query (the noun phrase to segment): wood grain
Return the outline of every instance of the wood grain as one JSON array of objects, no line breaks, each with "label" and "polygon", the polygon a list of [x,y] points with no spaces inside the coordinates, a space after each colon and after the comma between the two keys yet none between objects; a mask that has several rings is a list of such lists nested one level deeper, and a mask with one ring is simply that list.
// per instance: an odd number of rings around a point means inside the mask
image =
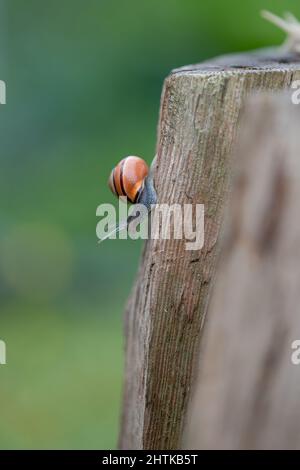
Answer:
[{"label": "wood grain", "polygon": [[219,251],[217,242],[223,218],[232,167],[232,151],[236,138],[240,113],[246,96],[253,91],[288,89],[292,80],[300,77],[300,59],[269,51],[258,54],[230,56],[201,64],[175,70],[166,78],[162,94],[159,124],[155,181],[159,203],[205,204],[205,244],[203,250],[196,252],[185,251],[185,240],[149,240],[145,245],[136,282],[125,313],[126,356],[122,419],[119,446],[124,449],[174,449],[180,447],[183,427],[197,353],[215,271],[215,266]]},{"label": "wood grain", "polygon": [[300,317],[299,313],[300,297],[300,229],[299,218],[300,196],[300,141],[299,137],[300,107],[291,103],[290,94],[280,96],[260,95],[252,99],[246,108],[242,126],[238,155],[238,172],[234,185],[229,211],[229,218],[216,285],[214,289],[199,360],[200,370],[189,411],[185,433],[185,446],[189,448],[206,449],[300,449],[300,367],[291,363],[292,342],[300,338]]}]

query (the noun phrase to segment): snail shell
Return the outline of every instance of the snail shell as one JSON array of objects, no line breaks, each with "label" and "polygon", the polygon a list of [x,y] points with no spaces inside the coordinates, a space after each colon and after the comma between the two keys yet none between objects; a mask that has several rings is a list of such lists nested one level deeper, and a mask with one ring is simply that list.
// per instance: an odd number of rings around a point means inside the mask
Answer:
[{"label": "snail shell", "polygon": [[145,180],[148,175],[149,171],[148,165],[146,163],[142,158],[135,156],[128,156],[119,162],[112,171],[109,180],[109,186],[113,193],[119,197],[122,196],[126,196],[131,203],[137,203],[142,193],[145,184]]}]

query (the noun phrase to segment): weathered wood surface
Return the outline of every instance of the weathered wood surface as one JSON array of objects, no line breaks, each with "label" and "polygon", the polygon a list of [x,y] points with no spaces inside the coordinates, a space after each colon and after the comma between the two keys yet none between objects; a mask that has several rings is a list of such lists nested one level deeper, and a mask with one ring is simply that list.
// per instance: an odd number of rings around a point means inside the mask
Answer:
[{"label": "weathered wood surface", "polygon": [[124,449],[170,449],[180,447],[183,424],[193,376],[194,364],[213,280],[218,250],[217,241],[228,194],[228,184],[232,163],[232,149],[235,141],[240,112],[246,95],[255,90],[281,90],[289,87],[292,80],[300,77],[300,59],[280,56],[276,62],[269,52],[262,55],[239,55],[173,71],[165,81],[162,97],[158,132],[157,161],[155,180],[159,203],[183,203],[205,204],[205,245],[201,252],[189,252],[185,250],[185,241],[172,240],[168,241],[158,240],[146,242],[136,282],[128,304],[125,317],[126,349],[125,377],[121,428],[119,446]]},{"label": "weathered wood surface", "polygon": [[229,208],[229,219],[216,284],[213,292],[200,355],[200,371],[189,410],[185,434],[185,446],[189,448],[212,449],[279,449],[300,448],[300,367],[292,364],[292,343],[300,338],[300,225],[299,221],[300,195],[300,106],[292,105],[290,95],[272,96],[260,96],[253,98],[245,110],[238,153],[239,170],[235,181]]}]

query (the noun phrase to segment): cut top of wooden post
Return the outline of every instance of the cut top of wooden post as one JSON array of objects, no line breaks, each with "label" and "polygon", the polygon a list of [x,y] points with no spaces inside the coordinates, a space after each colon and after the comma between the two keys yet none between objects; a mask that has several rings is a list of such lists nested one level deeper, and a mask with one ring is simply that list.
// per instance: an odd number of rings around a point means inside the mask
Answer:
[{"label": "cut top of wooden post", "polygon": [[231,72],[241,74],[248,72],[258,72],[269,71],[273,72],[277,70],[281,71],[292,70],[299,70],[300,54],[285,51],[280,48],[267,48],[246,53],[230,54],[217,57],[213,59],[196,64],[184,66],[173,70],[171,74],[184,73],[190,73],[194,74],[201,73],[208,73],[213,72],[218,73]]},{"label": "cut top of wooden post", "polygon": [[197,65],[174,70],[165,81],[161,102],[155,175],[155,184],[158,195],[158,203],[176,204],[205,204],[205,242],[202,250],[186,251],[186,240],[150,240],[146,243],[134,289],[129,300],[125,318],[126,338],[126,359],[120,447],[124,449],[175,449],[180,447],[182,431],[202,328],[213,283],[218,252],[217,242],[227,200],[232,162],[232,152],[239,124],[239,117],[246,95],[256,91],[289,89],[292,81],[300,78],[300,57],[287,56],[273,50],[267,50],[257,53],[227,56]]}]

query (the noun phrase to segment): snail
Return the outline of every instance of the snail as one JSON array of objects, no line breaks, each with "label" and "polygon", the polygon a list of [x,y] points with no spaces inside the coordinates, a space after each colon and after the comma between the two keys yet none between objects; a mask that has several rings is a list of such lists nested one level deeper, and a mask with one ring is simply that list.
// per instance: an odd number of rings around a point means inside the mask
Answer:
[{"label": "snail", "polygon": [[282,48],[288,52],[293,53],[300,54],[300,23],[295,16],[291,13],[287,12],[284,18],[280,18],[280,17],[268,11],[263,10],[261,13],[262,17],[267,20],[274,24],[287,33],[288,36],[286,42],[283,44]]},{"label": "snail", "polygon": [[[154,187],[153,178],[153,170],[156,157],[154,158],[150,169],[144,160],[137,156],[127,156],[120,161],[112,170],[108,181],[108,184],[112,192],[118,197],[127,197],[130,203],[142,205],[146,207],[148,214],[151,210],[152,206],[156,204],[157,200],[157,195]],[[133,216],[129,214],[128,219],[118,225],[102,239],[99,241],[101,242],[108,238],[113,234],[129,227],[127,226],[140,215]]]},{"label": "snail", "polygon": [[137,203],[145,205],[149,211],[152,204],[155,204],[157,198],[153,183],[152,173],[149,169],[147,164],[142,158],[135,156],[128,156],[121,160],[112,171],[109,180],[109,186],[113,193],[117,195],[118,197],[123,196],[127,197],[130,202],[134,204]]}]

